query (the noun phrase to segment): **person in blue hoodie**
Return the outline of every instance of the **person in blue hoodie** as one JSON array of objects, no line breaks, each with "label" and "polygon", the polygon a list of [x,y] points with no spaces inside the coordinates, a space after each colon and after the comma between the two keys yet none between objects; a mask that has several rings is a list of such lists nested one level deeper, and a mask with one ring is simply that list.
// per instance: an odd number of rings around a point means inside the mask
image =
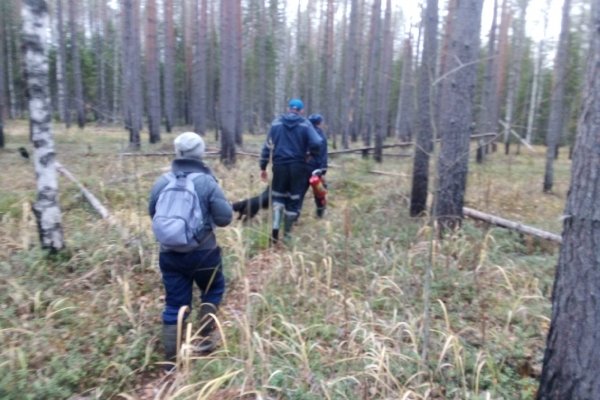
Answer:
[{"label": "person in blue hoodie", "polygon": [[303,117],[304,103],[299,99],[291,99],[288,104],[288,111],[277,118],[273,121],[262,149],[259,164],[262,181],[268,181],[267,165],[271,162],[273,175],[271,185],[273,222],[271,239],[274,243],[278,241],[281,225],[283,221],[284,239],[289,240],[293,225],[298,218],[301,206],[301,200],[306,190],[306,165],[307,157],[319,157],[322,141],[310,122]]}]

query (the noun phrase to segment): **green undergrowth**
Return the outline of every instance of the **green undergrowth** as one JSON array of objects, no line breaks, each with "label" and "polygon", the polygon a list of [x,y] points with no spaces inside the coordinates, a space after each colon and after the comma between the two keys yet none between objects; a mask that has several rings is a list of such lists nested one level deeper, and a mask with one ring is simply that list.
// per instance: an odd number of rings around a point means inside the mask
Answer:
[{"label": "green undergrowth", "polygon": [[[535,395],[550,312],[550,298],[557,246],[467,219],[462,229],[439,240],[426,218],[408,217],[411,160],[391,158],[380,165],[356,155],[340,155],[330,160],[328,210],[324,220],[317,219],[309,196],[289,246],[275,250],[268,248],[270,213],[262,211],[250,222],[235,220],[231,226],[218,232],[229,289],[219,316],[224,339],[219,350],[208,357],[190,359],[160,398],[389,399],[532,399]],[[0,194],[0,354],[0,398],[40,399],[97,398],[137,398],[140,387],[161,370],[160,319],[164,295],[157,263],[157,249],[151,235],[146,208],[148,189],[170,161],[169,157],[133,157],[120,155],[124,150],[122,133],[96,131],[82,139],[74,130],[57,133],[57,157],[114,215],[119,227],[100,219],[73,182],[60,178],[61,202],[67,250],[51,258],[39,249],[35,224],[27,205],[36,197],[32,171],[15,162],[11,151],[0,154],[3,188],[16,179],[15,192]],[[568,181],[568,162],[557,162],[557,192],[550,197],[530,188],[532,179],[542,180],[543,155],[539,152],[508,157],[493,153],[483,166],[472,165],[466,204],[474,208],[557,232]],[[234,168],[225,168],[213,158],[208,160],[230,201],[260,193],[266,185],[258,180],[257,159],[240,156]],[[169,151],[171,137],[165,136],[165,144],[143,146],[143,151]],[[25,145],[25,128],[22,133],[9,136],[9,146]],[[256,149],[262,138],[248,137],[247,148]],[[427,270],[431,279],[430,293],[423,289]],[[425,314],[424,299],[430,304]]]}]

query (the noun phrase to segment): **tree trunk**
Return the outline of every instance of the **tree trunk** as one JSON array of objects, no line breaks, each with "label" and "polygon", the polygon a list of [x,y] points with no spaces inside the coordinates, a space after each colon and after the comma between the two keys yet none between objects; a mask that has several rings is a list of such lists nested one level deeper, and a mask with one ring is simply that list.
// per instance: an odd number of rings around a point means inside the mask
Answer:
[{"label": "tree trunk", "polygon": [[64,243],[61,212],[58,201],[58,184],[55,160],[54,144],[51,127],[51,117],[49,107],[48,63],[46,47],[49,28],[49,21],[47,3],[43,0],[24,0],[22,6],[23,30],[23,41],[22,45],[28,93],[31,135],[35,150],[33,155],[37,182],[37,197],[33,207],[37,222],[41,244],[42,248],[55,252],[64,248]]},{"label": "tree trunk", "polygon": [[395,125],[396,136],[400,141],[404,142],[412,140],[413,132],[414,108],[414,77],[412,63],[412,50],[411,37],[404,40],[402,63],[402,67],[399,99]]},{"label": "tree trunk", "polygon": [[391,82],[390,78],[391,74],[393,61],[394,45],[392,29],[392,18],[391,1],[387,0],[382,36],[382,50],[380,56],[380,69],[378,81],[378,94],[376,103],[375,126],[375,138],[376,142],[374,158],[376,162],[383,162],[383,143],[389,132],[389,101]]},{"label": "tree trunk", "polygon": [[78,14],[76,9],[75,0],[69,0],[69,20],[71,39],[71,54],[72,56],[71,63],[73,71],[74,95],[75,108],[77,116],[77,123],[80,128],[84,128],[86,120],[85,109],[85,102],[83,92],[83,87],[80,56],[79,49],[79,31],[77,27],[77,22]]},{"label": "tree trunk", "polygon": [[520,4],[521,10],[519,18],[515,24],[513,39],[513,52],[509,68],[509,73],[505,111],[505,128],[504,132],[505,154],[508,155],[510,150],[510,133],[513,128],[513,113],[515,104],[517,100],[521,76],[521,67],[524,57],[525,43],[526,39],[525,24],[526,12],[528,0],[521,0]]},{"label": "tree trunk", "polygon": [[169,1],[164,1],[164,38],[165,42],[164,47],[164,67],[163,76],[164,98],[165,128],[167,132],[171,132],[174,124],[175,106],[174,75],[175,37],[173,23],[173,2]]},{"label": "tree trunk", "polygon": [[[379,88],[378,81],[379,83],[381,68],[381,19],[380,15],[381,11],[381,0],[374,0],[372,8],[370,29],[369,36],[368,57],[366,75],[364,103],[364,119],[366,125],[362,133],[362,137],[364,146],[370,147],[375,127],[377,111],[375,106]],[[366,156],[367,152],[362,155]]]},{"label": "tree trunk", "polygon": [[543,191],[548,192],[552,191],[554,179],[553,163],[558,150],[558,145],[563,127],[563,112],[565,96],[566,77],[569,57],[568,56],[569,28],[569,13],[571,0],[564,0],[562,14],[561,30],[554,66],[553,86],[551,98],[550,112],[546,140],[546,146],[547,144],[545,171],[543,186]]},{"label": "tree trunk", "polygon": [[593,25],[591,29],[592,43],[589,54],[583,107],[577,130],[577,139],[574,151],[570,185],[564,214],[563,243],[560,250],[552,297],[552,314],[537,399],[542,400],[557,400],[562,399],[579,400],[600,398],[600,381],[597,374],[600,369],[600,348],[597,343],[600,324],[597,305],[600,287],[600,247],[597,242],[600,237],[600,207],[597,196],[600,191],[600,154],[597,150],[600,115],[600,8],[597,1],[592,4]]},{"label": "tree trunk", "polygon": [[221,160],[226,164],[233,164],[235,161],[235,130],[236,112],[235,108],[236,102],[237,75],[236,50],[236,31],[235,17],[236,13],[235,7],[240,6],[238,0],[223,0],[221,3],[221,44],[221,67],[220,90],[220,118],[222,131],[221,140]]},{"label": "tree trunk", "polygon": [[[499,101],[498,90],[498,77],[499,63],[496,42],[497,32],[497,0],[494,0],[492,23],[489,35],[487,57],[483,87],[481,121],[480,125],[482,129],[482,133],[498,132],[498,105]],[[477,151],[477,162],[483,162],[484,154],[488,153],[489,145],[482,145],[481,139]]]},{"label": "tree trunk", "polygon": [[[205,8],[203,3],[201,6],[198,0],[192,1],[194,20],[197,22],[193,24],[193,40],[194,44],[193,63],[191,95],[191,99],[193,106],[191,112],[191,116],[195,132],[201,135],[204,135],[206,128],[205,124],[206,120],[206,106],[205,102],[206,78],[206,27]],[[199,9],[202,5],[202,10]]]},{"label": "tree trunk", "polygon": [[456,20],[462,22],[453,28],[449,53],[449,71],[454,71],[448,77],[446,97],[442,99],[442,111],[440,127],[444,131],[440,134],[441,140],[441,147],[438,164],[438,173],[439,181],[435,204],[434,213],[442,228],[454,228],[460,226],[463,216],[464,197],[466,188],[469,156],[469,141],[471,133],[473,117],[472,113],[474,92],[477,76],[477,66],[476,61],[479,54],[479,42],[482,6],[483,0],[462,0],[457,4],[456,13]]},{"label": "tree trunk", "polygon": [[410,212],[411,217],[421,215],[426,209],[428,193],[429,169],[429,160],[433,149],[434,127],[432,119],[432,103],[433,91],[432,82],[435,75],[436,65],[438,15],[438,0],[427,0],[425,12],[424,38],[421,64],[419,68],[417,111],[417,125],[415,153],[413,165]]},{"label": "tree trunk", "polygon": [[102,124],[107,122],[109,111],[108,107],[107,84],[107,65],[108,53],[106,50],[106,44],[109,43],[108,39],[107,20],[107,6],[104,1],[99,1],[97,10],[100,18],[97,22],[95,38],[95,55],[97,67],[97,75],[96,79],[97,95],[95,110],[98,122]]},{"label": "tree trunk", "polygon": [[359,39],[360,19],[360,8],[358,0],[352,0],[350,15],[349,33],[346,42],[345,60],[343,73],[344,75],[344,93],[343,98],[346,99],[342,112],[344,113],[343,117],[342,138],[342,147],[345,149],[349,148],[349,141],[355,138],[356,135],[354,127],[356,102],[357,102],[357,80],[360,62],[360,54],[356,45]]},{"label": "tree trunk", "polygon": [[161,120],[161,103],[159,62],[157,45],[158,41],[157,34],[157,19],[156,0],[147,0],[146,5],[146,35],[145,39],[146,49],[146,76],[147,106],[149,139],[150,143],[155,143],[160,142],[161,138],[160,132]]},{"label": "tree trunk", "polygon": [[[530,96],[530,100],[526,132],[526,142],[532,144],[534,137],[534,121],[537,113],[539,101],[540,84],[541,74],[544,57],[545,39],[541,38],[538,44],[537,57],[534,67],[532,82],[532,86]],[[545,38],[547,32],[549,8],[550,8],[550,0],[546,0],[546,4],[544,16],[544,26],[543,30]]]},{"label": "tree trunk", "polygon": [[7,88],[9,104],[9,118],[13,119],[21,117],[21,110],[18,99],[20,97],[15,87],[15,83],[18,67],[14,67],[20,65],[19,55],[19,51],[17,51],[16,36],[16,13],[10,6],[11,4],[7,2],[9,8],[6,13],[5,22],[6,63],[7,81]]},{"label": "tree trunk", "polygon": [[57,55],[57,83],[59,112],[61,120],[69,129],[71,123],[70,114],[70,98],[69,94],[66,63],[67,59],[66,44],[66,39],[62,7],[62,0],[57,0],[56,6],[58,38],[59,41]]},{"label": "tree trunk", "polygon": [[139,40],[138,25],[137,19],[139,10],[137,10],[138,4],[137,0],[123,0],[123,39],[122,64],[123,77],[122,78],[122,105],[124,116],[125,127],[129,132],[129,146],[133,149],[139,149],[141,145],[140,132],[142,124],[141,117],[142,100],[140,78]]}]

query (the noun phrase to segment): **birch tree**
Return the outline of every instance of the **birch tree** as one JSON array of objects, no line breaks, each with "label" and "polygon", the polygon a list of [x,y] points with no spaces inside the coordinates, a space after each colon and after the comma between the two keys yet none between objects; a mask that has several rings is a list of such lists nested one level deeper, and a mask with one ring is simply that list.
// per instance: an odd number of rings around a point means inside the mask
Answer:
[{"label": "birch tree", "polygon": [[460,225],[462,221],[465,190],[467,181],[469,154],[469,142],[473,127],[473,115],[472,115],[474,91],[477,78],[477,66],[476,61],[479,55],[480,29],[483,0],[458,0],[456,10],[456,21],[450,42],[449,55],[447,82],[445,96],[442,100],[442,114],[440,119],[441,139],[441,147],[438,162],[438,173],[439,181],[434,210],[434,214],[443,227],[452,229]]},{"label": "birch tree", "polygon": [[597,377],[600,366],[600,348],[597,344],[600,321],[597,310],[598,293],[600,286],[600,247],[597,243],[600,232],[600,204],[597,197],[600,192],[600,154],[597,150],[599,143],[598,135],[600,119],[600,7],[596,0],[592,5],[593,26],[591,30],[592,39],[586,76],[583,108],[579,120],[571,173],[571,181],[564,213],[562,241],[552,294],[552,312],[537,400],[557,400],[562,399],[579,400],[600,398],[600,382]]},{"label": "birch tree", "polygon": [[61,212],[58,200],[59,195],[55,156],[54,143],[51,126],[50,100],[48,80],[47,35],[49,31],[49,19],[47,3],[43,0],[23,0],[21,12],[23,23],[22,45],[28,97],[31,136],[34,147],[33,157],[37,181],[37,196],[32,208],[36,218],[42,248],[55,252],[64,248],[64,243]]}]

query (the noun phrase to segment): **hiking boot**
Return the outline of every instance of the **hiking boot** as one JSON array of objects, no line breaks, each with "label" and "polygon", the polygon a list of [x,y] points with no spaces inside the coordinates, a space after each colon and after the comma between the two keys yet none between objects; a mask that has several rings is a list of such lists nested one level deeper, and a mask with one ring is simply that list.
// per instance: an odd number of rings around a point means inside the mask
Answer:
[{"label": "hiking boot", "polygon": [[316,211],[316,215],[318,219],[323,218],[325,212],[325,208],[323,207],[321,208],[317,208]]}]

